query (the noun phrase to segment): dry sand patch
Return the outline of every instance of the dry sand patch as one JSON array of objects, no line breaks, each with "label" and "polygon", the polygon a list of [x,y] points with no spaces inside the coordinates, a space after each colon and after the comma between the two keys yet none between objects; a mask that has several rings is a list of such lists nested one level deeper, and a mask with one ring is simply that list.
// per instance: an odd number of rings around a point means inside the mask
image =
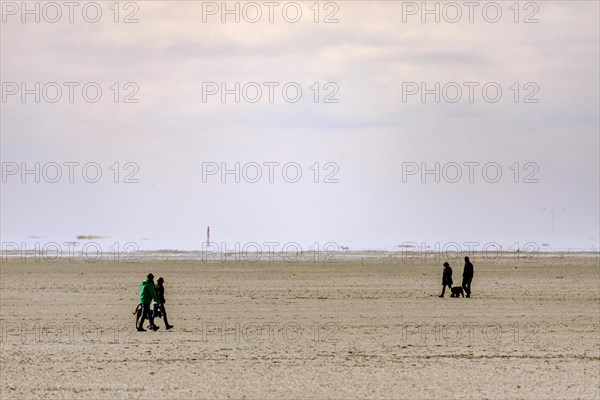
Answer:
[{"label": "dry sand patch", "polygon": [[[146,260],[137,264],[69,262],[49,263],[3,261],[1,272],[1,398],[144,398],[161,396],[171,398],[401,398],[420,399],[443,398],[572,398],[597,399],[600,395],[600,271],[597,257],[541,257],[535,264],[509,259],[486,263],[476,260],[472,299],[437,298],[441,287],[441,266],[438,262],[387,258],[342,261],[334,264],[263,262],[258,263]],[[138,284],[149,271],[166,279],[167,310],[175,330],[165,331],[161,319],[159,332],[135,333],[132,312],[136,304]],[[462,267],[453,263],[456,284]]]}]

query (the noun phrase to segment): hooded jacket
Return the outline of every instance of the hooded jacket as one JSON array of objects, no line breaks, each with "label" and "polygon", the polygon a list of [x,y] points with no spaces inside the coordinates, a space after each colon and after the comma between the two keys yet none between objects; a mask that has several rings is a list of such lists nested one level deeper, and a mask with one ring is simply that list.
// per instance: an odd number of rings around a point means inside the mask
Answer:
[{"label": "hooded jacket", "polygon": [[153,282],[145,278],[140,284],[140,303],[148,305],[151,303],[152,299],[160,303],[155,291],[154,284]]}]

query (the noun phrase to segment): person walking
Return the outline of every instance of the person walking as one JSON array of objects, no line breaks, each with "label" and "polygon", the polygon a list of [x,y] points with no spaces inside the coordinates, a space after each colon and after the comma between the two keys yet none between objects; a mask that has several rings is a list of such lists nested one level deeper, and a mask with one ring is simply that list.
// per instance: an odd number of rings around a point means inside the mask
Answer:
[{"label": "person walking", "polygon": [[474,273],[473,268],[473,264],[470,262],[469,257],[465,257],[464,260],[465,262],[463,274],[462,286],[466,293],[466,297],[470,299],[471,291],[471,284],[473,277]]},{"label": "person walking", "polygon": [[140,284],[139,289],[139,293],[140,305],[142,306],[141,315],[137,327],[137,331],[146,331],[143,327],[144,322],[147,316],[149,319],[150,324],[149,328],[155,331],[160,328],[154,324],[153,314],[150,309],[151,302],[153,299],[160,304],[160,302],[156,294],[154,287],[154,277],[152,273],[149,273],[146,280],[145,278]]},{"label": "person walking", "polygon": [[167,314],[165,306],[164,287],[163,282],[164,284],[164,279],[160,276],[157,281],[157,285],[155,287],[155,291],[159,301],[154,303],[153,318],[156,318],[159,313],[159,309],[163,319],[166,329],[169,330],[175,326],[169,324],[167,318]]},{"label": "person walking", "polygon": [[440,296],[438,297],[444,297],[445,289],[447,285],[451,290],[453,284],[452,277],[452,270],[449,264],[450,263],[444,262],[443,267],[444,265],[442,280],[442,292]]}]

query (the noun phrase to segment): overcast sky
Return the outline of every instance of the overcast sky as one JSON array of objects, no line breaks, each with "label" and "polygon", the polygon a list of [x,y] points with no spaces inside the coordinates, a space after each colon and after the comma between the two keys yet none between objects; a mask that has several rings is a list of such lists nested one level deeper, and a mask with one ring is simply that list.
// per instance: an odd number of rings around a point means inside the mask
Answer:
[{"label": "overcast sky", "polygon": [[[332,242],[355,249],[390,249],[404,242],[450,243],[548,244],[550,248],[599,248],[599,7],[597,1],[559,1],[520,2],[517,24],[511,2],[499,2],[503,16],[494,24],[495,7],[476,7],[470,24],[467,6],[461,6],[462,19],[451,24],[457,10],[440,2],[441,20],[437,24],[431,14],[423,24],[421,13],[406,2],[321,2],[317,24],[312,1],[297,3],[303,14],[295,24],[295,6],[276,6],[271,24],[268,7],[258,1],[263,16],[257,24],[244,20],[257,18],[256,9],[239,2],[242,15],[238,24],[230,14],[223,24],[220,3],[144,1],[121,6],[117,24],[111,2],[98,2],[103,14],[96,24],[82,18],[83,1],[70,24],[66,6],[59,21],[52,24],[56,9],[40,9],[40,23],[29,14],[22,23],[21,2],[2,2],[1,49],[2,110],[1,117],[1,151],[3,172],[1,219],[2,242],[40,242],[74,240],[77,235],[100,235],[121,243],[132,241],[144,248],[199,249],[210,224],[213,241],[234,247],[234,243],[296,242],[305,247]],[[96,184],[82,178],[82,165],[97,162],[103,174]],[[82,86],[96,81],[103,95],[96,104],[83,99]],[[220,93],[210,94],[223,83],[232,90],[238,81],[242,87],[239,104],[230,93],[222,103]],[[203,168],[233,168],[240,162],[240,183],[233,174],[203,176]],[[440,103],[431,95],[412,94],[424,81],[428,90],[440,83]],[[22,82],[31,90],[40,81],[40,103],[29,93],[22,102]],[[33,170],[40,162],[40,184],[34,174],[20,175],[23,164]],[[440,162],[439,183],[433,173],[421,177],[421,166],[432,169]],[[73,103],[69,103],[67,82],[76,82]],[[262,166],[262,179],[253,184],[256,163]],[[55,169],[55,162],[62,166],[62,177],[54,184]],[[72,184],[65,163],[76,162]],[[56,98],[56,86],[62,86],[62,97],[54,104],[46,100]],[[303,91],[299,101],[291,102],[298,86]],[[473,82],[473,103],[464,82]],[[302,175],[296,183],[291,182],[299,165]],[[496,88],[501,87],[502,97],[493,104]],[[453,184],[457,164],[463,176]],[[263,93],[256,103],[249,102],[257,96],[256,85]],[[93,180],[96,170],[88,168],[87,180]],[[86,17],[93,20],[95,9],[88,7]],[[270,161],[274,172],[272,184],[268,177]],[[273,82],[273,103],[266,82]],[[138,23],[122,23],[128,14]],[[113,100],[117,81],[120,101]],[[281,92],[286,83],[289,103]],[[469,182],[469,164],[475,173]],[[338,23],[323,23],[326,16]],[[88,86],[90,100],[96,93]],[[523,23],[526,17],[539,23]]]}]

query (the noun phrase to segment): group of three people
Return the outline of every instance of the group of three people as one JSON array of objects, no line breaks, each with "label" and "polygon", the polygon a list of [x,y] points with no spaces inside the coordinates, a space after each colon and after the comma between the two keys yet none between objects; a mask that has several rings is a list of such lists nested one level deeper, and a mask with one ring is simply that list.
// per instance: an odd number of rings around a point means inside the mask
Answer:
[{"label": "group of three people", "polygon": [[[154,323],[154,319],[159,316],[162,316],[167,331],[168,330],[174,327],[168,323],[166,309],[164,305],[165,303],[164,286],[163,287],[164,279],[160,276],[155,287],[153,274],[149,273],[146,280],[145,278],[140,284],[139,299],[140,300],[141,314],[137,322],[137,331],[146,331],[143,327],[146,318],[148,318],[150,323],[149,328],[155,331],[160,328]],[[151,304],[154,300],[154,306],[151,311]]]},{"label": "group of three people", "polygon": [[[473,278],[474,273],[473,269],[473,265],[470,261],[468,256],[464,258],[465,263],[463,273],[462,288],[464,289],[467,298],[470,298],[471,292],[471,285]],[[443,263],[444,267],[442,279],[442,294],[438,297],[444,297],[445,290],[447,285],[452,290],[453,279],[452,281],[452,270],[448,262]]]}]

